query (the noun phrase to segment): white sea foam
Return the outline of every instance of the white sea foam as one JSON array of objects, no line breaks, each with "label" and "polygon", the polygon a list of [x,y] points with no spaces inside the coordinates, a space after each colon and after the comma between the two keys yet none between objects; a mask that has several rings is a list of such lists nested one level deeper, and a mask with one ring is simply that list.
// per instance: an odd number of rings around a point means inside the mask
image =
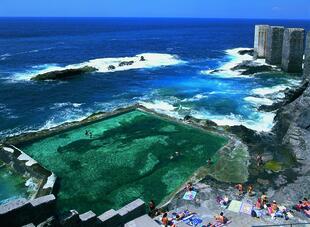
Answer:
[{"label": "white sea foam", "polygon": [[52,109],[60,109],[66,107],[71,107],[78,108],[82,106],[84,104],[82,103],[75,103],[68,102],[64,103],[55,103],[49,108]]},{"label": "white sea foam", "polygon": [[[87,66],[96,68],[100,73],[105,73],[121,71],[125,71],[135,69],[143,69],[160,67],[174,65],[178,64],[185,63],[184,61],[180,60],[177,56],[168,54],[150,53],[143,53],[132,57],[110,58],[103,58],[95,59],[85,62],[77,64],[74,64],[63,67],[58,66],[54,64],[49,65],[45,68],[41,70],[31,70],[26,73],[20,73],[15,75],[15,78],[18,79],[28,80],[35,76],[35,75],[55,71],[60,70],[71,69],[75,69]],[[133,61],[133,64],[129,65],[119,66],[120,63],[125,61]],[[145,58],[145,61],[139,61],[142,56]],[[115,69],[108,69],[111,65],[115,67]]]},{"label": "white sea foam", "polygon": [[290,87],[289,85],[281,84],[283,85],[278,85],[270,87],[266,87],[258,88],[252,90],[251,93],[259,96],[263,96],[263,97],[268,95],[272,95],[280,92],[285,90],[286,89]]},{"label": "white sea foam", "polygon": [[0,55],[0,57],[8,57],[12,55],[8,53],[7,53]]},{"label": "white sea foam", "polygon": [[19,117],[17,116],[13,113],[13,110],[9,108],[4,104],[0,103],[0,113],[3,117],[11,119],[15,119]]},{"label": "white sea foam", "polygon": [[54,47],[46,47],[48,48],[36,49],[25,51],[14,53],[7,53],[0,55],[0,57],[9,57],[17,55],[21,55],[31,53],[36,53],[42,51],[50,50],[56,48]]},{"label": "white sea foam", "polygon": [[161,112],[164,111],[174,111],[176,109],[173,105],[163,101],[156,100],[153,102],[140,102],[140,104],[146,107],[146,108],[156,110]]},{"label": "white sea foam", "polygon": [[203,70],[199,73],[206,75],[214,74],[215,75],[219,77],[225,78],[240,77],[249,78],[250,76],[245,75],[241,75],[242,71],[243,70],[232,70],[234,67],[240,64],[244,61],[251,61],[254,63],[252,64],[261,65],[269,65],[264,61],[266,60],[262,59],[253,60],[253,56],[252,56],[248,54],[241,55],[238,51],[247,50],[252,50],[249,48],[235,48],[233,49],[229,49],[225,51],[229,60],[229,61],[223,64],[223,65],[216,69],[219,72],[214,72],[213,73],[214,69],[210,70]]},{"label": "white sea foam", "polygon": [[268,132],[272,130],[275,114],[271,112],[266,113],[264,112],[257,112],[255,118],[255,120],[249,119],[245,119],[240,115],[231,114],[229,115],[217,115],[211,114],[207,111],[203,112],[192,111],[191,115],[196,118],[201,119],[207,119],[213,121],[217,124],[221,126],[238,126],[242,125],[250,129],[260,132]]},{"label": "white sea foam", "polygon": [[191,98],[186,98],[180,101],[185,102],[189,102],[198,101],[203,99],[208,98],[208,96],[204,94],[198,94],[193,97]]},{"label": "white sea foam", "polygon": [[264,105],[271,105],[275,102],[273,100],[266,98],[258,97],[248,96],[250,97],[245,97],[244,100],[257,106]]}]

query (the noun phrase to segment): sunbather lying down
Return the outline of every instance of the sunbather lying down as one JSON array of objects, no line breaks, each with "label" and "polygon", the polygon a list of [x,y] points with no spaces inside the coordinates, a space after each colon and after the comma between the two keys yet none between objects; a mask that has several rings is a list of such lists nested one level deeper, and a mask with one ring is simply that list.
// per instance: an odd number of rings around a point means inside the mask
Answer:
[{"label": "sunbather lying down", "polygon": [[215,220],[220,223],[223,224],[227,224],[228,222],[228,218],[224,216],[223,212],[221,212],[220,215],[215,216]]},{"label": "sunbather lying down", "polygon": [[182,219],[187,217],[193,214],[196,214],[193,212],[191,212],[187,210],[184,210],[184,211],[177,213],[176,212],[172,213],[172,214],[175,219],[175,220],[179,221],[182,220]]},{"label": "sunbather lying down", "polygon": [[162,225],[164,225],[166,227],[170,226],[172,227],[176,227],[176,226],[173,221],[173,219],[168,219],[168,214],[166,213],[164,213],[161,222],[162,220]]},{"label": "sunbather lying down", "polygon": [[216,199],[219,204],[224,207],[228,206],[231,201],[227,196],[224,196],[223,198],[219,196],[216,198]]}]

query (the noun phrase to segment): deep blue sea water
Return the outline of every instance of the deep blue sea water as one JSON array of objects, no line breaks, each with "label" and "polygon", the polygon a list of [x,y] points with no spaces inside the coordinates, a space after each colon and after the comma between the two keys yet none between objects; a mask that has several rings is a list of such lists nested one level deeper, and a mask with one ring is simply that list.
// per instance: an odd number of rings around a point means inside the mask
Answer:
[{"label": "deep blue sea water", "polygon": [[[258,130],[270,130],[274,114],[258,112],[259,104],[268,102],[280,97],[278,91],[299,81],[288,75],[262,75],[248,78],[231,75],[209,75],[207,70],[215,69],[231,61],[236,60],[236,56],[228,55],[227,50],[236,48],[253,46],[254,25],[264,23],[294,27],[303,27],[310,31],[310,21],[278,21],[194,19],[170,19],[86,18],[0,18],[0,137],[32,130],[47,128],[68,121],[80,119],[96,111],[106,111],[138,102],[162,112],[181,117],[187,114],[191,114],[197,117],[210,119],[222,124],[242,124]],[[31,75],[48,69],[86,62],[93,59],[130,57],[145,53],[156,53],[165,54],[163,58],[154,56],[147,59],[150,63],[149,67],[113,72],[99,72],[82,76],[66,81],[33,82],[29,80]],[[103,62],[94,61],[104,67]],[[158,61],[164,66],[158,67]],[[151,67],[153,63],[157,67]]]}]

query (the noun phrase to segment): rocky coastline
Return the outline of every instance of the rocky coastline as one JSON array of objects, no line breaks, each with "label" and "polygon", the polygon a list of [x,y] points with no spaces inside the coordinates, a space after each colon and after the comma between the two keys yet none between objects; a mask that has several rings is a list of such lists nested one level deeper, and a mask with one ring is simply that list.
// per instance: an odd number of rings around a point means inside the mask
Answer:
[{"label": "rocky coastline", "polygon": [[[281,201],[283,205],[288,206],[295,203],[302,198],[309,197],[310,171],[310,88],[308,79],[310,75],[305,73],[303,83],[299,87],[286,90],[284,99],[269,106],[260,106],[259,111],[276,111],[275,124],[270,133],[259,133],[242,126],[228,126],[222,127],[211,121],[207,120],[199,120],[187,115],[184,119],[170,119],[188,123],[193,126],[209,130],[215,133],[229,135],[232,142],[219,151],[222,158],[213,166],[199,169],[189,181],[193,181],[196,187],[200,189],[201,197],[205,201],[212,212],[217,211],[216,207],[212,208],[211,201],[218,195],[228,195],[234,198],[236,193],[233,188],[233,184],[238,183],[253,184],[256,193],[267,192],[268,197],[277,201]],[[27,134],[4,139],[1,143],[17,145],[20,143],[24,143],[30,140],[37,139],[57,133],[61,130],[72,128],[98,120],[138,108],[149,112],[153,112],[139,105],[118,110],[111,113],[97,113],[80,122],[76,122],[68,123],[56,128]],[[229,160],[236,150],[236,148],[246,149],[244,161],[247,164],[238,169],[245,174],[235,181],[230,181],[228,175],[226,180],[217,176],[218,170],[221,169],[229,173],[234,174],[228,166],[235,164]],[[272,73],[277,72],[281,73],[278,68],[267,65],[263,65],[254,61],[244,61],[230,70],[241,72],[242,75],[247,75],[254,76],[259,73]],[[75,71],[70,70],[56,71],[36,76],[33,80],[49,80],[65,78],[69,76],[91,72],[97,70],[93,68],[84,67]],[[179,196],[184,192],[182,186],[179,190],[175,192],[171,199],[164,200],[159,206],[170,210],[182,207],[184,204]],[[261,155],[265,165],[258,167],[256,163],[256,155]],[[253,55],[253,50],[246,50],[238,53]],[[204,206],[201,204],[193,204],[196,206]]]},{"label": "rocky coastline", "polygon": [[[285,92],[285,96],[282,101],[275,103],[271,106],[261,106],[260,111],[276,111],[275,124],[270,133],[259,133],[243,126],[229,126],[223,127],[215,126],[213,122],[206,121],[206,125],[219,128],[237,137],[247,146],[249,153],[249,164],[248,166],[249,176],[246,182],[239,182],[245,185],[253,185],[256,194],[253,198],[245,194],[241,201],[248,201],[255,205],[257,196],[266,193],[270,201],[275,200],[290,209],[296,203],[303,198],[309,198],[310,172],[310,91],[309,80],[310,74],[304,74],[304,79],[299,87],[288,89]],[[201,214],[203,219],[213,221],[213,216],[224,210],[215,202],[218,197],[228,196],[231,199],[241,200],[234,187],[234,182],[227,182],[216,179],[215,177],[205,172],[204,177],[198,182],[194,182],[194,188],[198,191],[198,195],[196,199],[189,202],[181,199],[185,192],[184,187],[177,192],[172,200],[161,208],[169,210],[181,210],[185,208],[197,213]],[[278,224],[284,224],[282,219],[274,220],[267,218],[254,219],[239,213],[225,212],[229,219],[233,221],[233,226],[244,226]],[[308,218],[294,211],[294,218],[289,220],[285,223],[306,223]],[[261,166],[257,166],[256,155],[262,156],[264,164]],[[188,117],[192,121],[202,121],[200,120]]]}]

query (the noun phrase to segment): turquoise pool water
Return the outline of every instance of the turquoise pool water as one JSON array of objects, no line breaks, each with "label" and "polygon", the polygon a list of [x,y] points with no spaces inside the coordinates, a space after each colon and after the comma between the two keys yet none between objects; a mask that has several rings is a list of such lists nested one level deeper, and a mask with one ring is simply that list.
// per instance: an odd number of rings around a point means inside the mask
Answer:
[{"label": "turquoise pool water", "polygon": [[27,191],[27,187],[25,186],[26,180],[25,178],[15,172],[10,168],[6,165],[1,162],[0,163],[0,205],[9,201],[16,198],[28,198],[29,194]]},{"label": "turquoise pool water", "polygon": [[[75,209],[81,212],[92,210],[98,214],[112,208],[117,209],[137,198],[147,201],[153,199],[158,203],[178,188],[200,167],[206,164],[206,160],[211,157],[226,143],[227,139],[191,127],[178,124],[137,110],[68,131],[25,145],[22,149],[57,175],[60,179],[60,191],[58,195],[58,206],[61,211]],[[91,132],[93,136],[86,135],[86,131]]]}]

